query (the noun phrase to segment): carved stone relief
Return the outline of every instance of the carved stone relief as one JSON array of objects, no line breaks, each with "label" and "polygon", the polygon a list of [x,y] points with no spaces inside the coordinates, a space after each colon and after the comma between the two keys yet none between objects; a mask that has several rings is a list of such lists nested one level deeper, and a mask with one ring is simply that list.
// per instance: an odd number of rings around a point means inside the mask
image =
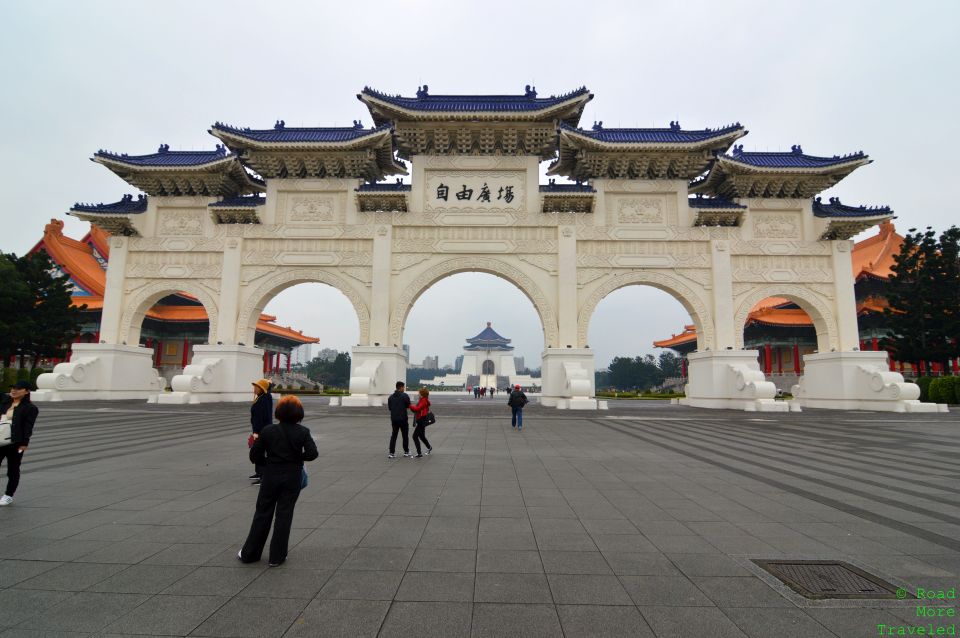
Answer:
[{"label": "carved stone relief", "polygon": [[299,222],[309,223],[328,222],[334,221],[336,210],[335,202],[333,197],[328,196],[326,197],[301,197],[291,198],[290,207],[287,217],[287,221],[292,223]]},{"label": "carved stone relief", "polygon": [[159,228],[159,233],[163,235],[172,236],[198,236],[203,234],[203,228],[202,213],[197,211],[189,210],[165,209],[158,210]]},{"label": "carved stone relief", "polygon": [[799,214],[781,213],[774,214],[764,213],[754,213],[752,217],[753,221],[754,237],[764,239],[800,239],[802,229]]},{"label": "carved stone relief", "polygon": [[625,198],[619,200],[617,207],[617,222],[623,224],[658,224],[664,222],[664,203],[662,199],[648,198]]}]

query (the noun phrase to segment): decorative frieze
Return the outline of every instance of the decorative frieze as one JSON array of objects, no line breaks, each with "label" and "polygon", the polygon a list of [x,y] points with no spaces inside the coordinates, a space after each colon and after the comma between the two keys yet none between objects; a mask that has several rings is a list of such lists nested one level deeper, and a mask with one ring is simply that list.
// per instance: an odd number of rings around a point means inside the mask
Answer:
[{"label": "decorative frieze", "polygon": [[192,210],[166,209],[161,208],[158,212],[158,234],[169,236],[199,236],[203,234],[203,212]]},{"label": "decorative frieze", "polygon": [[731,261],[734,281],[773,282],[825,282],[834,280],[830,259],[826,257],[812,256],[778,255],[768,256],[748,255],[733,255]]},{"label": "decorative frieze", "polygon": [[802,232],[802,221],[799,213],[771,213],[751,212],[754,237],[758,239],[800,239]]}]

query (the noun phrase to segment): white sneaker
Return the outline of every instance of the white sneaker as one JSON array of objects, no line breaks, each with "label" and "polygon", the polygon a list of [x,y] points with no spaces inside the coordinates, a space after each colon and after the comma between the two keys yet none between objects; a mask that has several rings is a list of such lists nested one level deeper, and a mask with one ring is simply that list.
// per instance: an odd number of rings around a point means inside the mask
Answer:
[{"label": "white sneaker", "polygon": [[13,497],[7,495],[3,495],[5,496],[0,497],[0,506],[5,506],[9,505],[14,501]]}]

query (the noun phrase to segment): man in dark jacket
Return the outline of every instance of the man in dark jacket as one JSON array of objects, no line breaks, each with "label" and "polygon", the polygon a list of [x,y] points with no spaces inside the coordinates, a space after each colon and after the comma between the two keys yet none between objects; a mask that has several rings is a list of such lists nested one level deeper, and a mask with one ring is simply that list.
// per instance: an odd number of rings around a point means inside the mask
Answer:
[{"label": "man in dark jacket", "polygon": [[4,495],[0,499],[0,506],[6,506],[11,504],[20,479],[20,468],[23,456],[28,447],[38,413],[38,408],[30,400],[31,383],[19,380],[11,389],[10,394],[0,398],[0,420],[6,421],[10,431],[10,440],[0,442],[0,463],[6,460],[8,481]]},{"label": "man in dark jacket", "polygon": [[521,387],[518,383],[511,393],[507,403],[511,407],[512,413],[512,426],[518,430],[522,430],[522,410],[528,401],[526,395],[521,391]]},{"label": "man in dark jacket", "polygon": [[402,441],[404,453],[404,457],[410,458],[408,434],[409,430],[408,411],[411,401],[405,390],[405,383],[399,380],[396,384],[396,390],[388,399],[387,405],[390,413],[392,432],[390,441],[388,458],[396,458],[395,449],[398,432],[402,433]]}]

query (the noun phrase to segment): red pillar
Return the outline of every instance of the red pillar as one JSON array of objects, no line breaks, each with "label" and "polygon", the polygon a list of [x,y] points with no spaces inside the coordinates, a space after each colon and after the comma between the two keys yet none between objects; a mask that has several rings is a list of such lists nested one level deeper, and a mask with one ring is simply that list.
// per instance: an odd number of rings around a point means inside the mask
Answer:
[{"label": "red pillar", "polygon": [[919,373],[922,377],[925,373],[925,362],[921,360],[919,363]]},{"label": "red pillar", "polygon": [[782,375],[783,371],[782,358],[783,360],[782,351],[782,347],[778,346],[777,351],[777,358],[778,374]]},{"label": "red pillar", "polygon": [[960,370],[959,368],[958,370],[958,359],[954,359],[950,362],[952,363],[953,374],[956,376]]},{"label": "red pillar", "polygon": [[687,378],[688,371],[687,366],[687,361],[686,357],[682,357],[684,358],[681,358],[681,366],[682,376],[683,378]]},{"label": "red pillar", "polygon": [[100,332],[101,331],[97,330],[94,337],[94,343],[99,343],[100,341]]},{"label": "red pillar", "polygon": [[162,340],[158,340],[156,344],[155,355],[155,359],[156,363],[155,367],[159,368],[162,363],[162,356],[163,344]]},{"label": "red pillar", "polygon": [[875,351],[880,351],[879,347],[878,338],[874,337],[873,339],[872,337],[872,349]]},{"label": "red pillar", "polygon": [[799,346],[796,344],[794,344],[793,348],[794,370],[795,374],[799,376],[801,373],[801,369],[800,365],[801,363],[799,350]]},{"label": "red pillar", "polygon": [[887,353],[888,357],[889,371],[896,371],[896,363],[894,359],[894,356],[892,352],[888,350]]},{"label": "red pillar", "polygon": [[859,347],[861,351],[867,350],[866,349],[866,342],[862,340],[859,343]]},{"label": "red pillar", "polygon": [[264,352],[263,359],[263,373],[266,375],[268,371],[269,352],[265,350]]},{"label": "red pillar", "polygon": [[772,349],[771,344],[767,343],[764,347],[764,372],[766,375],[770,375],[772,371]]},{"label": "red pillar", "polygon": [[185,337],[183,345],[182,365],[184,368],[188,365],[189,347],[189,341]]},{"label": "red pillar", "polygon": [[291,353],[287,353],[286,356],[286,370],[288,373],[291,372]]},{"label": "red pillar", "polygon": [[281,354],[278,350],[275,355],[275,360],[274,371],[279,372],[281,369]]}]

